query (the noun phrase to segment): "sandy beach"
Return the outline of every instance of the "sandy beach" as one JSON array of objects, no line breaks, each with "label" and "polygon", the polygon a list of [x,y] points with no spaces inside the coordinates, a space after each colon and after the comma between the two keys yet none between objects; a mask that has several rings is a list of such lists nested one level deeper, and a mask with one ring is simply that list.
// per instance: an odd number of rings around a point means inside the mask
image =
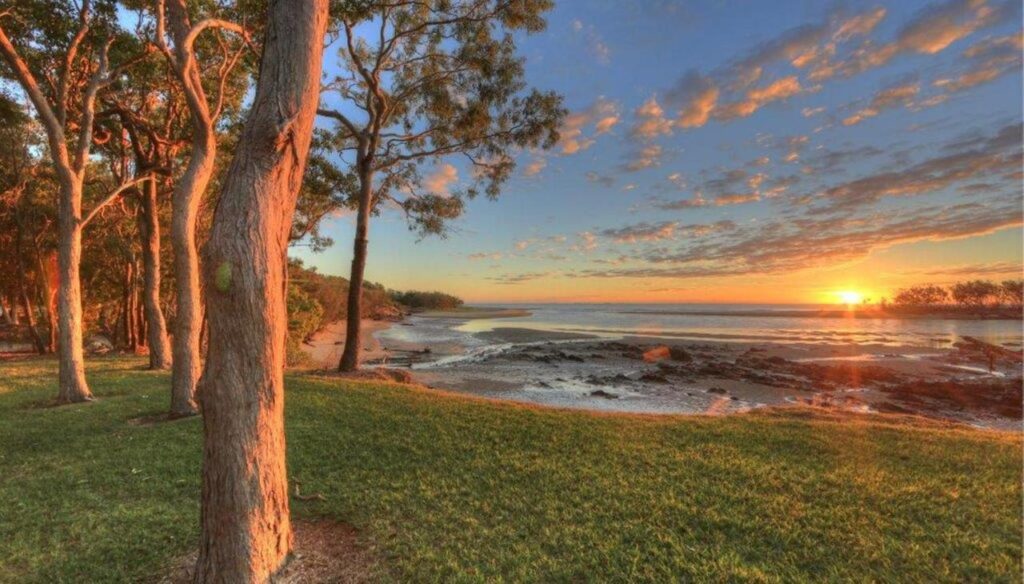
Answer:
[{"label": "sandy beach", "polygon": [[[326,369],[333,369],[337,367],[344,349],[344,342],[346,334],[346,321],[341,320],[331,323],[315,333],[311,337],[307,342],[302,343],[302,348],[316,367]],[[394,323],[388,321],[363,319],[362,323],[363,361],[376,361],[385,357],[387,353],[383,349],[380,342],[376,337],[376,333],[389,327]]]}]

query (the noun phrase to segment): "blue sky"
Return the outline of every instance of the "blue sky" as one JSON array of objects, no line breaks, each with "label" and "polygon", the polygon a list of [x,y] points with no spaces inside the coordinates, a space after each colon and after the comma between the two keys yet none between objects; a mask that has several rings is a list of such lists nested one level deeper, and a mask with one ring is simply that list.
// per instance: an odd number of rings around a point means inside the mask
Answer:
[{"label": "blue sky", "polygon": [[[472,200],[448,239],[417,239],[398,212],[384,213],[371,226],[368,278],[394,288],[439,289],[476,301],[821,302],[840,290],[855,289],[876,297],[910,283],[980,277],[1001,279],[1021,276],[1021,40],[1019,4],[987,1],[851,3],[789,2],[697,2],[656,0],[640,2],[593,1],[557,2],[544,32],[519,39],[530,85],[561,92],[571,113],[562,129],[562,141],[551,151],[517,153],[518,169],[498,201]],[[315,255],[300,247],[292,253],[325,273],[347,275],[353,227],[351,215],[332,218],[326,230],[336,245]],[[470,171],[453,159],[427,173],[437,190],[456,187]]]}]

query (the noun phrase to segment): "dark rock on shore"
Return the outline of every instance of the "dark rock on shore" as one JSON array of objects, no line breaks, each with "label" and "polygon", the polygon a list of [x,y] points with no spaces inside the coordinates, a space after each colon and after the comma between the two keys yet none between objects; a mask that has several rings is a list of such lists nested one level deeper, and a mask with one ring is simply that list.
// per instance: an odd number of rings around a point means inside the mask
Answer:
[{"label": "dark rock on shore", "polygon": [[648,382],[666,384],[670,382],[665,375],[654,372],[647,372],[642,375],[640,379],[642,381]]},{"label": "dark rock on shore", "polygon": [[670,359],[674,361],[681,362],[693,362],[693,356],[687,351],[681,347],[670,347],[669,352]]}]

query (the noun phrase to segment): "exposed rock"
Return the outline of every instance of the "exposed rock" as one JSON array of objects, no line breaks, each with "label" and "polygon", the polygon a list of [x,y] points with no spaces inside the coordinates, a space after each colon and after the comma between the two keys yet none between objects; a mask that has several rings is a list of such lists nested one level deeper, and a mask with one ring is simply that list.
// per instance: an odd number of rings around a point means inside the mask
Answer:
[{"label": "exposed rock", "polygon": [[611,393],[599,389],[591,392],[590,395],[594,397],[601,397],[607,399],[618,399],[619,395]]},{"label": "exposed rock", "polygon": [[94,354],[105,354],[113,350],[113,343],[105,336],[96,334],[89,337],[85,343],[84,348],[87,353]]},{"label": "exposed rock", "polygon": [[725,389],[718,387],[712,387],[708,389],[707,388],[707,393],[710,393],[724,395],[728,393]]},{"label": "exposed rock", "polygon": [[662,345],[663,346],[658,346],[645,351],[642,355],[642,359],[646,362],[653,363],[670,357],[671,351],[669,347]]},{"label": "exposed rock", "polygon": [[674,361],[681,362],[693,362],[693,356],[687,351],[681,347],[670,347],[669,349],[670,359]]}]

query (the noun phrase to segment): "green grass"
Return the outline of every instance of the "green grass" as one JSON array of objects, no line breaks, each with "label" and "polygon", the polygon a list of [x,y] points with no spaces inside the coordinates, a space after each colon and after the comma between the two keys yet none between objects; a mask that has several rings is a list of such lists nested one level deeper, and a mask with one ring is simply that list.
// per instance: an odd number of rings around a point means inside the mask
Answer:
[{"label": "green grass", "polygon": [[[654,581],[691,580],[796,581],[1021,581],[1021,436],[962,429],[892,417],[832,416],[804,411],[713,418],[602,416],[499,404],[386,385],[358,384],[296,376],[287,379],[288,468],[306,493],[323,492],[327,501],[292,501],[294,517],[329,517],[352,524],[380,562],[380,579],[406,581]],[[89,372],[97,403],[46,409],[32,406],[55,395],[55,365],[41,360],[0,363],[0,582],[105,582],[154,580],[197,543],[200,437],[198,418],[153,426],[128,426],[127,420],[166,409],[168,375],[142,371],[138,359],[92,360]]]}]

